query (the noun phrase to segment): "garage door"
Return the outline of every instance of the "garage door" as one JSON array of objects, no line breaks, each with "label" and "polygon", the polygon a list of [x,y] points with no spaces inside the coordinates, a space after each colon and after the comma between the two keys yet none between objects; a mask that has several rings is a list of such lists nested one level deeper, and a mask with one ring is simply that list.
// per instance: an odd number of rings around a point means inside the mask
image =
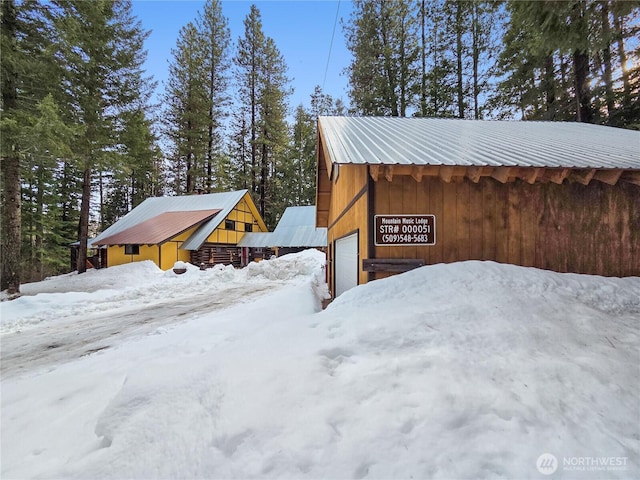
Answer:
[{"label": "garage door", "polygon": [[358,284],[358,233],[336,240],[335,245],[335,297],[339,296],[347,290],[354,287]]}]

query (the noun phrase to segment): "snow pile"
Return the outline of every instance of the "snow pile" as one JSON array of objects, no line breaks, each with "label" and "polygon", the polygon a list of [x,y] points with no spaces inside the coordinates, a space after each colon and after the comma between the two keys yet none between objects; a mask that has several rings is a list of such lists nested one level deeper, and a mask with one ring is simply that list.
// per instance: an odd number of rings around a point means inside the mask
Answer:
[{"label": "snow pile", "polygon": [[111,267],[107,269],[90,269],[80,275],[76,272],[49,278],[44,281],[25,284],[21,285],[21,295],[33,295],[44,293],[89,292],[100,290],[117,290],[138,284],[153,282],[162,272],[152,260],[143,261]]},{"label": "snow pile", "polygon": [[263,261],[249,264],[246,269],[246,274],[248,278],[255,277],[260,277],[272,280],[289,280],[299,276],[308,276],[315,272],[319,264],[323,263],[325,259],[325,254],[315,249],[311,249],[298,253],[287,255],[267,261]]},{"label": "snow pile", "polygon": [[116,312],[147,304],[157,305],[174,303],[188,296],[201,295],[206,296],[223,295],[226,290],[242,286],[249,278],[253,283],[274,280],[285,282],[300,278],[305,278],[324,264],[324,254],[315,250],[310,250],[254,264],[244,269],[237,270],[232,266],[219,265],[203,271],[191,264],[180,262],[187,270],[184,274],[175,274],[172,268],[164,272],[151,261],[144,261],[97,270],[90,270],[81,275],[74,273],[52,278],[43,282],[26,284],[21,287],[23,295],[14,301],[0,303],[0,334],[12,333],[34,327],[44,322],[57,322],[81,315],[87,316],[108,311]]},{"label": "snow pile", "polygon": [[[543,453],[555,455],[556,478],[638,478],[640,474],[639,398],[640,278],[616,279],[562,274],[484,262],[429,266],[349,290],[319,314],[313,286],[322,273],[317,261],[314,269],[267,295],[227,310],[201,314],[158,335],[149,335],[36,375],[3,379],[2,414],[2,477],[129,478],[543,478],[536,464]],[[280,270],[304,271],[315,254],[283,257]],[[277,274],[277,268],[241,272],[250,283]]]}]

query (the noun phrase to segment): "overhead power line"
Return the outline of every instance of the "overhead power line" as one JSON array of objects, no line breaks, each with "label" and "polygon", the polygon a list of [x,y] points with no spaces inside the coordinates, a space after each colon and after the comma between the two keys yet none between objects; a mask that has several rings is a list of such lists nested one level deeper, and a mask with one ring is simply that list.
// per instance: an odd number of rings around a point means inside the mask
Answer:
[{"label": "overhead power line", "polygon": [[340,0],[338,0],[337,5],[336,13],[332,33],[325,70],[324,75],[322,86],[322,91],[324,92],[327,74],[331,56],[332,49],[336,28],[338,18],[339,14],[340,4]]}]

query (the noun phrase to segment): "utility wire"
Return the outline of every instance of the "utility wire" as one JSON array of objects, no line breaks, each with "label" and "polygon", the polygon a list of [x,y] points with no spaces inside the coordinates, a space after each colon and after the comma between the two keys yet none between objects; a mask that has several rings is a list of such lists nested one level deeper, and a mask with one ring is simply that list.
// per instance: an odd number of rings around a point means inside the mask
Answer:
[{"label": "utility wire", "polygon": [[332,48],[334,39],[337,22],[339,13],[340,5],[340,0],[338,0],[337,5],[336,14],[335,16],[333,29],[330,43],[327,61],[325,69],[323,81],[322,86],[322,90],[324,94],[324,91],[327,74],[330,61]]}]

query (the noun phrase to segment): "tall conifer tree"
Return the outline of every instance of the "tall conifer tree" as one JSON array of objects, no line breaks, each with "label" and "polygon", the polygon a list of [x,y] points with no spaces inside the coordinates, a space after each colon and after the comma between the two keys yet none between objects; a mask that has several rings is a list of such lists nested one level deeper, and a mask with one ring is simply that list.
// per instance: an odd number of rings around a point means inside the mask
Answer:
[{"label": "tall conifer tree", "polygon": [[172,52],[174,57],[169,67],[169,78],[165,94],[165,120],[166,132],[172,143],[172,150],[170,157],[173,189],[176,194],[191,193],[199,188],[203,188],[205,161],[208,134],[210,102],[208,98],[208,78],[203,67],[205,60],[205,52],[200,42],[201,38],[196,27],[192,22],[180,30],[176,47]]},{"label": "tall conifer tree", "polygon": [[82,189],[78,235],[79,247],[77,269],[80,274],[86,270],[86,263],[92,191],[92,180],[94,173],[108,167],[112,152],[121,142],[118,126],[123,111],[140,102],[141,56],[140,51],[143,40],[148,35],[132,15],[130,0],[98,0],[91,2],[79,0],[55,0],[51,13],[52,22],[57,34],[58,61],[62,67],[64,95],[69,115],[76,124],[83,126],[84,130],[74,146],[74,152],[82,173]]},{"label": "tall conifer tree", "polygon": [[222,14],[221,4],[220,0],[208,0],[204,7],[204,11],[199,15],[197,25],[201,39],[201,44],[204,50],[202,67],[206,78],[208,112],[207,139],[205,162],[205,178],[204,187],[207,192],[219,190],[223,187],[225,173],[220,164],[223,160],[223,147],[222,134],[230,100],[227,89],[228,87],[230,60],[229,56],[230,32],[227,19]]}]

